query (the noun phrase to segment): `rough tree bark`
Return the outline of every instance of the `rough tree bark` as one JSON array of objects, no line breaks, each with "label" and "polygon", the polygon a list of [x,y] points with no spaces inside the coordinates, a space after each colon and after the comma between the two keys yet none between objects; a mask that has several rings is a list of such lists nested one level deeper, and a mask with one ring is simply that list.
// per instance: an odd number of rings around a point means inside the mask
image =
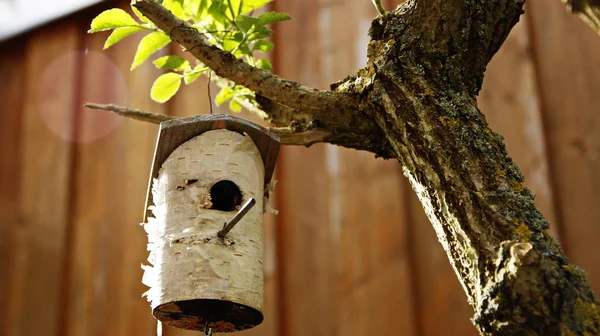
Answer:
[{"label": "rough tree bark", "polygon": [[[482,335],[600,335],[600,304],[592,291],[583,271],[569,262],[558,242],[547,233],[548,223],[533,203],[534,197],[523,185],[523,176],[506,151],[502,136],[491,131],[477,105],[476,97],[481,87],[485,68],[523,12],[524,0],[411,0],[374,20],[370,31],[371,41],[368,46],[368,65],[342,81],[332,84],[332,91],[318,91],[251,67],[208,43],[203,37],[152,0],[141,0],[134,5],[160,28],[218,74],[254,90],[262,107],[275,125],[288,127],[277,131],[285,137],[284,143],[309,145],[320,141],[373,152],[378,156],[397,159],[421,201],[475,312],[473,321]],[[597,1],[567,1],[577,13],[576,3],[587,3],[597,17]]]}]

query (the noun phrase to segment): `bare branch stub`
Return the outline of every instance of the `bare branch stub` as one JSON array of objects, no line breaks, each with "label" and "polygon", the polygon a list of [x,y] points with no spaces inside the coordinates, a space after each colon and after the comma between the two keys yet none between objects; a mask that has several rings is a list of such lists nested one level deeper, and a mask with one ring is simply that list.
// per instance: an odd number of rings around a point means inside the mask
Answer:
[{"label": "bare branch stub", "polygon": [[136,120],[158,124],[164,121],[175,119],[175,117],[163,114],[158,114],[116,105],[112,104],[107,104],[85,103],[84,106],[91,109],[103,110],[112,112],[124,117]]},{"label": "bare branch stub", "polygon": [[[296,129],[289,127],[273,127],[268,130],[279,136],[281,145],[295,145],[308,147],[316,143],[325,142],[332,137],[331,131],[325,129],[319,128]],[[84,106],[92,109],[108,111],[115,113],[126,118],[157,124],[166,121],[176,119],[175,117],[167,115],[154,113],[111,104],[104,104],[86,103]]]}]

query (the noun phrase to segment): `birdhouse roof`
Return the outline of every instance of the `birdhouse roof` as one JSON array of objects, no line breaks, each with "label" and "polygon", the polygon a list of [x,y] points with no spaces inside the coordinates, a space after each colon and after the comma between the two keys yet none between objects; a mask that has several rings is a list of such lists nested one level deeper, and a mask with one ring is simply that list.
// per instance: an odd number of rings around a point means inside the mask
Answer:
[{"label": "birdhouse roof", "polygon": [[158,173],[162,165],[171,153],[182,144],[195,137],[211,130],[225,129],[249,135],[257,147],[263,160],[265,171],[265,184],[270,182],[273,174],[280,144],[278,136],[267,129],[261,126],[244,119],[224,114],[207,114],[171,120],[161,122],[149,180],[144,217],[145,222],[149,214],[148,207],[153,201],[151,191],[153,179],[158,177]]}]

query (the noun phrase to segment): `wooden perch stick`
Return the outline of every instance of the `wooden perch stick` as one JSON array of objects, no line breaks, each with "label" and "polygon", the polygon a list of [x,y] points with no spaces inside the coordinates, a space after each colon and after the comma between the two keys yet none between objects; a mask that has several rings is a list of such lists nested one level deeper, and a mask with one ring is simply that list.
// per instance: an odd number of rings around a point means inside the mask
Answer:
[{"label": "wooden perch stick", "polygon": [[255,205],[256,201],[255,199],[251,197],[251,198],[247,200],[247,201],[241,208],[231,221],[225,225],[224,226],[218,233],[217,236],[220,238],[224,238],[227,234],[253,206]]}]

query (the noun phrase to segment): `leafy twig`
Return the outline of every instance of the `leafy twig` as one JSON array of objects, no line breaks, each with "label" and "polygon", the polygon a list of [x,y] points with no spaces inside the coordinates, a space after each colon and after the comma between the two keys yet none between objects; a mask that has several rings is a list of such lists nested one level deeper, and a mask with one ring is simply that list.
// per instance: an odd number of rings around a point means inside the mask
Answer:
[{"label": "leafy twig", "polygon": [[[140,0],[133,5],[158,27],[169,34],[175,42],[179,43],[204,64],[215,71],[217,75],[229,79],[281,104],[291,107],[311,111],[316,114],[326,111],[334,111],[344,107],[350,109],[357,104],[349,95],[328,91],[320,91],[279,77],[267,71],[253,67],[211,44],[199,33],[193,29],[176,29],[189,26],[159,4],[151,0]],[[335,119],[335,113],[328,113],[328,118]],[[335,120],[339,123],[344,121]]]}]

